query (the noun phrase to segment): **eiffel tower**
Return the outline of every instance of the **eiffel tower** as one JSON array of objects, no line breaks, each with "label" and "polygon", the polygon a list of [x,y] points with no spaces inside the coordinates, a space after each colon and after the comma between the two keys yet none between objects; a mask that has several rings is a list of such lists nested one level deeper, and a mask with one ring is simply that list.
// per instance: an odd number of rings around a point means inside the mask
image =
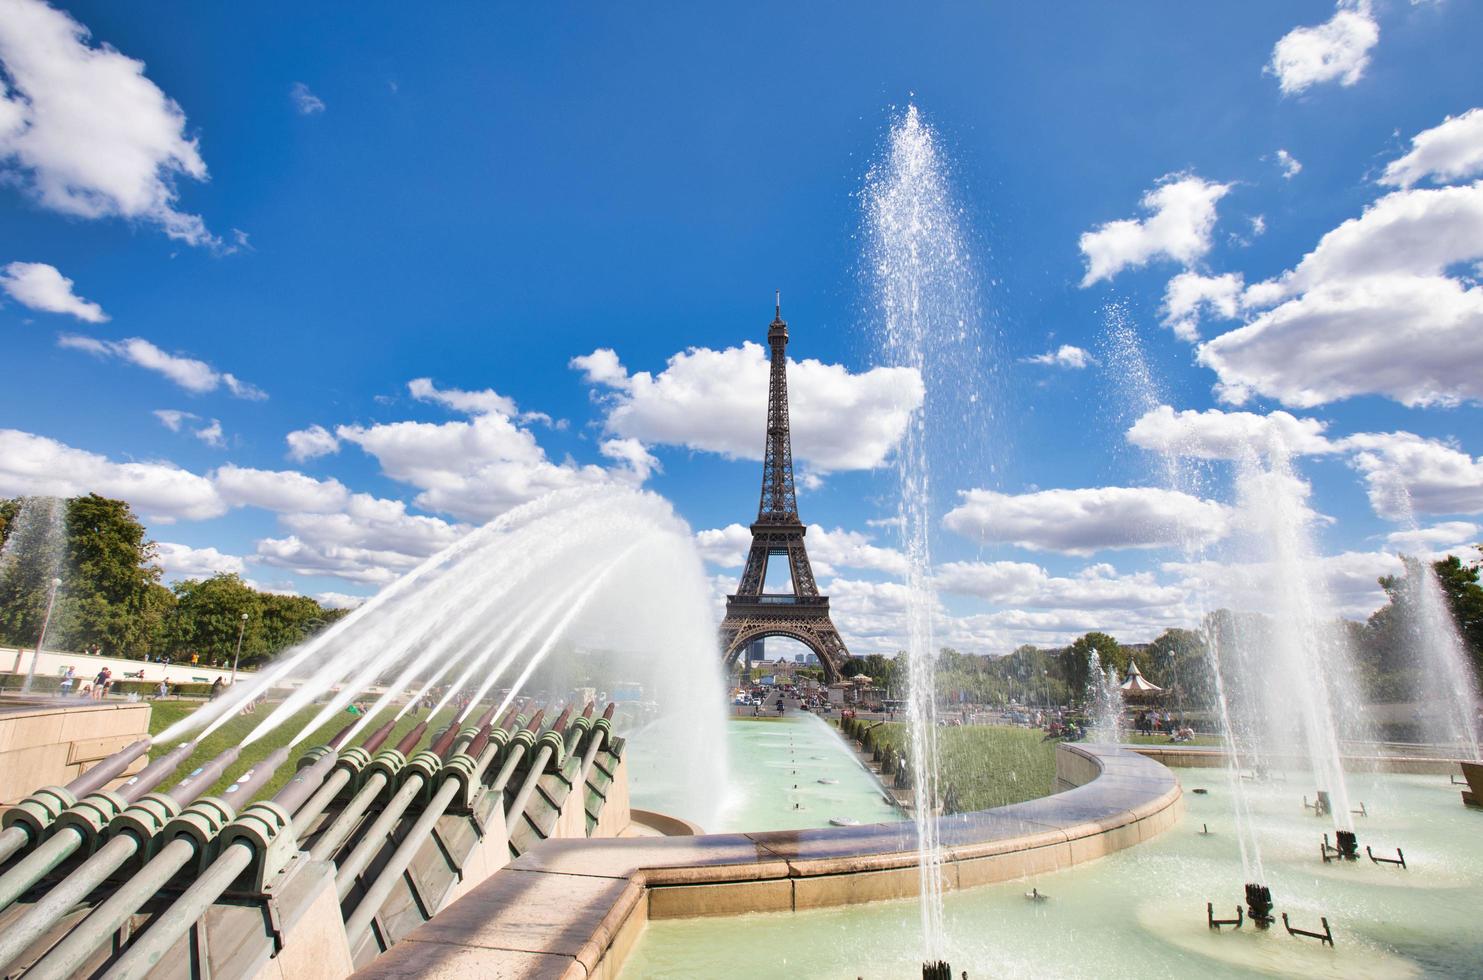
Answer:
[{"label": "eiffel tower", "polygon": [[[816,654],[829,682],[838,680],[849,651],[830,618],[828,597],[820,595],[805,548],[806,527],[799,518],[792,462],[786,371],[787,324],[781,319],[779,295],[775,317],[768,330],[771,361],[767,429],[760,504],[756,521],[751,526],[752,544],[736,594],[729,596],[720,634],[724,663],[728,669],[751,642],[771,636],[795,639]],[[769,557],[786,555],[791,574],[788,593],[764,592]]]}]

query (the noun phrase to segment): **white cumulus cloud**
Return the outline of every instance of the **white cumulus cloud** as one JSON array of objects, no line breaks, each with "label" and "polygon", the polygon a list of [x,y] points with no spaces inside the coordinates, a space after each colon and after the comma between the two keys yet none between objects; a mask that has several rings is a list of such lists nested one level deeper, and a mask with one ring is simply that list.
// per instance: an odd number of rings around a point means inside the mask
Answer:
[{"label": "white cumulus cloud", "polygon": [[1407,554],[1466,553],[1470,548],[1483,540],[1483,527],[1473,523],[1461,521],[1450,521],[1422,528],[1409,529],[1390,533],[1386,537],[1386,544],[1397,552]]},{"label": "white cumulus cloud", "polygon": [[1280,148],[1276,152],[1275,156],[1284,178],[1290,180],[1303,170],[1303,165],[1288,150]]},{"label": "white cumulus cloud", "polygon": [[221,515],[228,509],[210,480],[166,462],[115,462],[104,456],[68,446],[53,439],[12,429],[0,429],[0,496],[39,495],[68,497],[91,493],[126,500],[150,520],[159,523],[205,519]]},{"label": "white cumulus cloud", "polygon": [[1144,218],[1111,221],[1081,235],[1079,245],[1088,265],[1081,286],[1088,286],[1102,279],[1110,279],[1124,269],[1142,267],[1157,258],[1170,259],[1189,266],[1208,253],[1216,220],[1216,203],[1230,191],[1232,185],[1208,181],[1191,173],[1173,173],[1165,176],[1141,200],[1141,207],[1150,214]]},{"label": "white cumulus cloud", "polygon": [[[750,342],[720,351],[697,347],[672,356],[663,372],[627,372],[613,351],[603,348],[571,361],[588,382],[604,389],[607,431],[648,444],[676,445],[739,459],[761,460],[764,446],[769,369],[768,352],[758,344]],[[807,463],[817,473],[869,469],[882,465],[902,436],[911,413],[921,405],[924,392],[919,374],[914,369],[879,367],[856,375],[841,365],[808,359],[789,363],[789,402],[795,460]]]},{"label": "white cumulus cloud", "polygon": [[338,452],[340,444],[338,438],[322,426],[315,424],[305,429],[293,431],[286,435],[285,440],[289,448],[288,457],[297,462],[304,462],[321,456]]},{"label": "white cumulus cloud", "polygon": [[1309,407],[1366,394],[1382,395],[1412,407],[1483,400],[1483,377],[1473,367],[1483,361],[1483,287],[1451,274],[1458,266],[1483,260],[1483,181],[1464,186],[1395,191],[1331,231],[1290,272],[1245,289],[1243,306],[1266,309],[1246,324],[1201,345],[1197,359],[1219,375],[1218,396],[1239,405],[1254,395],[1273,397],[1290,406]]},{"label": "white cumulus cloud", "polygon": [[1074,370],[1083,369],[1097,362],[1095,358],[1084,349],[1071,345],[1061,345],[1058,349],[1021,359],[1023,363],[1037,364]]},{"label": "white cumulus cloud", "polygon": [[1380,179],[1380,183],[1407,189],[1429,176],[1434,183],[1447,183],[1483,174],[1483,108],[1472,108],[1458,117],[1449,116],[1439,125],[1413,136],[1411,152],[1388,164]]},{"label": "white cumulus cloud", "polygon": [[1199,458],[1232,460],[1277,451],[1301,455],[1333,453],[1341,449],[1325,436],[1326,422],[1311,418],[1300,418],[1279,410],[1265,415],[1240,411],[1223,411],[1219,409],[1175,411],[1171,406],[1161,405],[1139,417],[1126,433],[1130,444],[1149,450]]},{"label": "white cumulus cloud", "polygon": [[1276,42],[1265,71],[1276,76],[1283,94],[1299,94],[1316,84],[1337,81],[1344,86],[1352,86],[1361,79],[1369,63],[1370,52],[1379,41],[1379,25],[1373,17],[1369,0],[1340,0],[1334,15],[1322,24],[1295,28]]},{"label": "white cumulus cloud", "polygon": [[1239,314],[1243,283],[1240,273],[1228,273],[1217,276],[1206,276],[1194,271],[1185,271],[1172,278],[1166,287],[1162,310],[1162,322],[1180,339],[1192,342],[1199,338],[1198,327],[1202,313],[1213,313],[1225,319],[1233,319]]},{"label": "white cumulus cloud", "polygon": [[245,565],[241,557],[223,553],[213,547],[197,548],[170,542],[156,542],[156,558],[168,579],[205,578],[220,574],[244,574]]},{"label": "white cumulus cloud", "polygon": [[86,300],[74,293],[74,281],[62,275],[56,267],[44,263],[30,262],[10,262],[0,274],[0,287],[15,301],[31,309],[47,312],[70,315],[85,322],[102,323],[109,319],[98,303]]},{"label": "white cumulus cloud", "polygon": [[942,519],[946,529],[981,544],[1012,544],[1026,549],[1084,555],[1108,549],[1151,548],[1213,543],[1230,532],[1231,510],[1221,503],[1162,488],[1140,487],[1104,487],[1077,489],[1051,489],[1013,496],[979,488],[961,492],[962,501]]},{"label": "white cumulus cloud", "polygon": [[198,394],[214,391],[223,386],[235,397],[250,400],[261,400],[267,397],[264,392],[226,372],[219,372],[206,362],[193,358],[167,352],[148,341],[138,337],[117,341],[107,341],[80,335],[63,334],[57,339],[60,347],[79,350],[104,358],[114,357],[159,374],[188,391]]},{"label": "white cumulus cloud", "polygon": [[0,84],[0,165],[45,208],[84,218],[120,217],[157,224],[169,237],[195,245],[220,245],[199,216],[177,210],[177,179],[205,180],[208,172],[195,139],[187,136],[185,112],[144,74],[144,64],[105,44],[92,46],[88,30],[63,12],[37,0],[0,0],[0,62],[5,72]]},{"label": "white cumulus cloud", "polygon": [[1407,432],[1363,433],[1347,437],[1342,443],[1353,452],[1350,464],[1365,478],[1372,507],[1379,516],[1402,521],[1414,514],[1446,515],[1483,513],[1483,459],[1475,458],[1455,445]]}]

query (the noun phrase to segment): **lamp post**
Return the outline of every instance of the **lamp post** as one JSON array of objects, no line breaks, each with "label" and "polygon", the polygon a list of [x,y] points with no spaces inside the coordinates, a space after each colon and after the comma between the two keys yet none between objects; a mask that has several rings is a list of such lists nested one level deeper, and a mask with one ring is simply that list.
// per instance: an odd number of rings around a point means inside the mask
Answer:
[{"label": "lamp post", "polygon": [[28,694],[32,687],[38,661],[44,647],[48,631],[57,591],[62,583],[60,578],[54,577],[51,581],[51,585],[48,602],[37,646],[29,665],[26,679],[22,687],[21,694]]},{"label": "lamp post", "polygon": [[240,617],[239,635],[237,641],[234,655],[231,679],[230,683],[234,685],[237,679],[238,663],[245,627],[249,617],[248,613],[243,612]]}]

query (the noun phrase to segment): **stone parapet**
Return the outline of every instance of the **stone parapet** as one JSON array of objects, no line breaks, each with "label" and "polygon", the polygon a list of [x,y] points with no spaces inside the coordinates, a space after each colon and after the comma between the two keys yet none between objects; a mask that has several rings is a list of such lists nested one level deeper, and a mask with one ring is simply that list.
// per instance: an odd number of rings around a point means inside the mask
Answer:
[{"label": "stone parapet", "polygon": [[[7,706],[0,710],[0,805],[13,805],[39,786],[67,784],[106,757],[147,735],[151,708],[145,703],[92,703],[85,701],[64,703],[44,702]],[[148,760],[143,754],[121,776],[119,781],[141,770]]]}]

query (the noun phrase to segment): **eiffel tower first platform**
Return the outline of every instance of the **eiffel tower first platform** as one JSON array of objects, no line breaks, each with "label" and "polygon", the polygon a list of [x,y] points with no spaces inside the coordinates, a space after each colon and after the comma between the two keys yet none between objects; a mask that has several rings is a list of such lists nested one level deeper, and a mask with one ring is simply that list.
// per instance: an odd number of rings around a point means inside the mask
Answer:
[{"label": "eiffel tower first platform", "polygon": [[[751,525],[752,543],[737,592],[729,596],[720,634],[724,662],[728,670],[751,642],[771,636],[786,637],[799,641],[817,655],[829,683],[838,680],[849,651],[830,618],[828,597],[820,595],[805,547],[806,528],[799,517],[792,461],[786,370],[787,325],[780,316],[780,299],[768,333],[771,361],[765,452],[758,519]],[[790,573],[789,592],[765,592],[768,563],[771,556],[787,556]]]}]

